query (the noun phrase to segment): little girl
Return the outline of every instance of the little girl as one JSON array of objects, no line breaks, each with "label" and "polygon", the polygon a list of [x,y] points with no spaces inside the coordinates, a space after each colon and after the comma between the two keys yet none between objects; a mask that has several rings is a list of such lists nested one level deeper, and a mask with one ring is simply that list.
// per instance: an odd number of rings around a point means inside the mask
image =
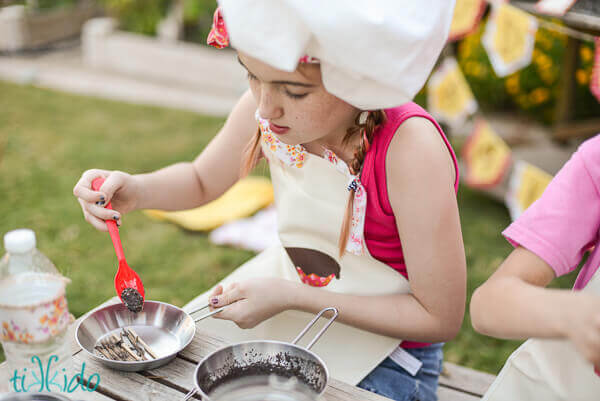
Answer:
[{"label": "little girl", "polygon": [[[532,337],[554,340],[530,340],[514,353],[488,395],[489,400],[511,399],[546,400],[596,400],[600,390],[600,379],[593,374],[593,365],[600,366],[600,255],[600,134],[582,144],[551,182],[541,197],[502,233],[515,248],[489,280],[475,291],[470,306],[473,325],[480,333],[503,338],[518,339]],[[556,277],[572,272],[581,262],[587,250],[591,252],[579,273],[573,291],[544,288]]]},{"label": "little girl", "polygon": [[[269,163],[278,215],[278,232],[282,245],[267,250],[234,271],[216,287],[193,300],[186,308],[210,303],[214,307],[227,306],[222,312],[202,322],[202,327],[211,327],[229,341],[256,339],[292,340],[313,314],[332,305],[340,311],[338,320],[314,347],[335,377],[396,400],[435,400],[442,359],[441,343],[454,337],[460,329],[464,312],[466,276],[465,259],[456,200],[458,177],[456,157],[437,122],[420,107],[409,101],[425,82],[445,42],[453,9],[448,1],[368,1],[358,7],[353,2],[221,1],[222,13],[217,11],[209,43],[223,48],[231,38],[241,65],[247,70],[250,89],[240,99],[217,136],[192,163],[180,163],[149,174],[133,175],[110,170],[87,170],[74,188],[87,222],[104,231],[106,219],[115,219],[120,225],[122,214],[138,209],[151,208],[174,210],[193,208],[216,199],[246,174],[263,155]],[[90,190],[91,181],[100,175],[107,179],[98,192]],[[110,200],[115,211],[101,207]]]}]

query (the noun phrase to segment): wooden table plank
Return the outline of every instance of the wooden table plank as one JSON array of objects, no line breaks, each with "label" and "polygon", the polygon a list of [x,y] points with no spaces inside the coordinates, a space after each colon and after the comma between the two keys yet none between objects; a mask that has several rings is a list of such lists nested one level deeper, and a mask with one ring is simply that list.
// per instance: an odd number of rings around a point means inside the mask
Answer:
[{"label": "wooden table plank", "polygon": [[494,375],[460,366],[449,362],[444,362],[444,368],[439,380],[440,385],[476,395],[481,396],[485,393],[495,378]]},{"label": "wooden table plank", "polygon": [[[596,15],[592,14],[591,10],[577,10],[577,7],[574,7],[564,15],[558,18],[562,20],[567,26],[595,35],[600,34],[600,15]],[[511,1],[512,5],[539,17],[548,18],[557,18],[555,17],[543,14],[537,11],[535,7],[535,3],[523,1]]]},{"label": "wooden table plank", "polygon": [[437,393],[438,397],[438,401],[475,401],[480,400],[480,397],[469,394],[442,386],[439,386]]},{"label": "wooden table plank", "polygon": [[82,353],[79,353],[74,356],[74,361],[79,364],[86,362],[86,370],[99,374],[101,379],[96,391],[109,397],[123,401],[147,401],[170,400],[179,400],[183,398],[186,393],[170,387],[163,383],[136,372],[124,372],[115,370],[107,367],[93,360]]},{"label": "wooden table plank", "polygon": [[143,374],[154,379],[155,380],[186,393],[194,388],[194,375],[196,364],[177,357],[170,363],[162,367],[144,372]]}]

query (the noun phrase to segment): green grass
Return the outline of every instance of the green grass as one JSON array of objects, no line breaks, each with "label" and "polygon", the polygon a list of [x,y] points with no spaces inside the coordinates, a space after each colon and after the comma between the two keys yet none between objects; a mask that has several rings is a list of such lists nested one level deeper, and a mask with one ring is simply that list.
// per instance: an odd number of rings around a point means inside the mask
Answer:
[{"label": "green grass", "polygon": [[[38,246],[72,282],[67,293],[70,309],[77,317],[114,295],[113,279],[116,268],[116,260],[108,234],[98,232],[83,220],[79,205],[72,194],[72,188],[83,171],[90,168],[117,169],[133,173],[150,171],[181,160],[192,160],[203,148],[222,125],[223,119],[211,118],[188,112],[113,102],[0,82],[0,234],[22,226],[34,229],[38,237]],[[205,234],[184,231],[172,225],[151,220],[138,211],[125,216],[121,234],[129,264],[143,276],[148,298],[181,306],[214,284],[254,255],[250,252],[212,245]],[[468,296],[498,267],[511,248],[499,234],[510,222],[505,206],[463,186],[458,195],[468,267]],[[518,343],[487,338],[473,332],[468,314],[458,337],[446,345],[446,360],[496,374]],[[572,276],[560,281],[563,286],[571,285]]]}]

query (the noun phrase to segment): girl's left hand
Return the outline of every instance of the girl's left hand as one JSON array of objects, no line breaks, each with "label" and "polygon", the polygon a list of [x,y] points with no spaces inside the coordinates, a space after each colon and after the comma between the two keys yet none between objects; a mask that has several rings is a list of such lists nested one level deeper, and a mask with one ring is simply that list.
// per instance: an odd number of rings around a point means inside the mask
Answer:
[{"label": "girl's left hand", "polygon": [[267,319],[285,310],[290,308],[293,283],[287,280],[274,278],[257,278],[231,284],[224,289],[221,285],[217,286],[209,298],[209,303],[213,309],[228,305],[223,311],[213,316],[216,318],[230,320],[237,324],[242,329],[252,328]]}]

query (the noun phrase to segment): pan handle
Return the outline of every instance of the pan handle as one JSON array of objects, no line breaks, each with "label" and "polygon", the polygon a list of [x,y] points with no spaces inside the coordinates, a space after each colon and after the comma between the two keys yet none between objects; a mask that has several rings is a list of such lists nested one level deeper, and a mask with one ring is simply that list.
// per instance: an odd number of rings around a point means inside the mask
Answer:
[{"label": "pan handle", "polygon": [[338,310],[334,307],[329,307],[320,311],[312,320],[302,331],[292,342],[292,344],[296,344],[316,322],[324,313],[331,310],[334,314],[332,317],[307,346],[305,349],[310,350],[312,346],[316,343],[323,334],[331,325],[338,316]]},{"label": "pan handle", "polygon": [[[194,319],[194,322],[198,322],[222,311],[227,307],[223,306],[210,312],[203,315],[198,318]],[[196,312],[203,310],[209,307],[209,304],[207,304],[190,312],[187,314],[191,315]]]},{"label": "pan handle", "polygon": [[187,393],[183,399],[183,401],[185,401],[189,400],[197,393],[197,389],[194,388]]}]

